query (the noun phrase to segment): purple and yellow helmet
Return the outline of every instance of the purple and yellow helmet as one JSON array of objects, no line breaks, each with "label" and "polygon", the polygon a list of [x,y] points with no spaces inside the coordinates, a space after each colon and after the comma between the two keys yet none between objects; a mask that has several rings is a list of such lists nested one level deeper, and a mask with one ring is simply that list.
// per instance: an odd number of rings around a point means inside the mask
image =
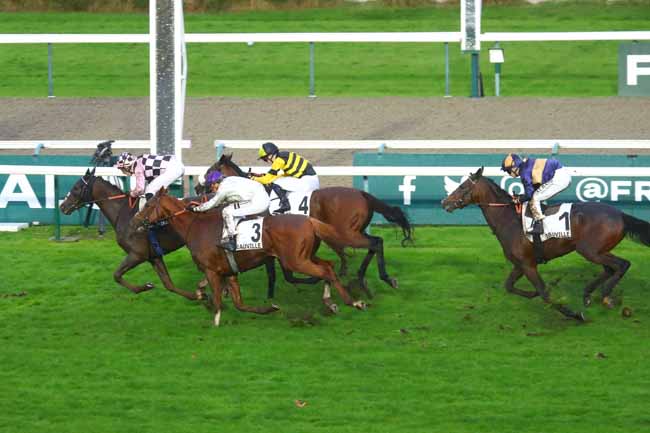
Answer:
[{"label": "purple and yellow helmet", "polygon": [[504,158],[502,163],[501,170],[510,173],[516,168],[519,169],[523,162],[522,158],[518,154],[510,153]]}]

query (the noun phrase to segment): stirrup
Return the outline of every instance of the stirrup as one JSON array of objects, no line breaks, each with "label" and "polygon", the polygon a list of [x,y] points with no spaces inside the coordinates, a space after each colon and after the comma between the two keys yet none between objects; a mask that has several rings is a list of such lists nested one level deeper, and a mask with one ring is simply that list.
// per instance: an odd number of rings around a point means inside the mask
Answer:
[{"label": "stirrup", "polygon": [[236,242],[235,236],[230,236],[226,239],[222,239],[219,243],[218,245],[222,248],[231,252],[235,252],[237,247]]},{"label": "stirrup", "polygon": [[288,199],[287,202],[284,203],[283,204],[281,200],[280,207],[274,212],[279,213],[284,213],[289,211],[290,209],[290,204],[288,203]]},{"label": "stirrup", "polygon": [[543,224],[543,220],[534,220],[533,224],[528,232],[530,234],[540,234],[540,235],[544,233]]}]

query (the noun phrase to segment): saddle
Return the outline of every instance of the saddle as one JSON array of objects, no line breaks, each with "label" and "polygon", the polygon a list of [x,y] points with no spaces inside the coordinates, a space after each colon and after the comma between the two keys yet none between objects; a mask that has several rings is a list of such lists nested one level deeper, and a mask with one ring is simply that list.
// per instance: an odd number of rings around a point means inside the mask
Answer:
[{"label": "saddle", "polygon": [[[561,204],[547,205],[543,203],[540,203],[542,212],[544,215],[549,216],[554,215],[559,212]],[[531,211],[530,206],[526,206],[526,211],[525,216],[528,218],[532,218],[533,216]]]}]

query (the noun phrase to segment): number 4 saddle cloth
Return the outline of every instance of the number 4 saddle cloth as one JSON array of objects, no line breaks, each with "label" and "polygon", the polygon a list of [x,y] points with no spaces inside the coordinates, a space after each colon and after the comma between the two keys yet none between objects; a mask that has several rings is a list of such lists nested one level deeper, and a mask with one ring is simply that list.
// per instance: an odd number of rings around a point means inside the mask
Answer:
[{"label": "number 4 saddle cloth", "polygon": [[[540,236],[542,241],[554,238],[570,239],[572,237],[571,232],[571,215],[572,203],[563,203],[561,204],[548,206],[546,207],[542,206],[543,213],[547,216],[543,220],[544,233]],[[533,238],[532,235],[527,233],[530,229],[533,223],[533,219],[527,202],[523,204],[522,213],[522,223],[524,232],[528,240],[532,242]]]},{"label": "number 4 saddle cloth", "polygon": [[[264,217],[251,218],[247,217],[238,221],[237,222],[236,237],[237,251],[244,250],[250,250],[263,249],[263,231]],[[224,228],[222,237],[227,238],[227,233]]]}]

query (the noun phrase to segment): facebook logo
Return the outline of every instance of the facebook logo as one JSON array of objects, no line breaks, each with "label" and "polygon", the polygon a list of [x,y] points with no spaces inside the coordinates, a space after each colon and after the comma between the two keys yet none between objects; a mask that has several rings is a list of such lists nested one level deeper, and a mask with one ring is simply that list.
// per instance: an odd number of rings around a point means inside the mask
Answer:
[{"label": "facebook logo", "polygon": [[402,184],[398,186],[398,190],[403,193],[403,205],[411,205],[411,193],[416,191],[416,186],[410,183],[416,179],[416,176],[408,175],[404,176]]},{"label": "facebook logo", "polygon": [[627,55],[627,85],[638,85],[638,76],[650,76],[650,54],[646,55]]}]

